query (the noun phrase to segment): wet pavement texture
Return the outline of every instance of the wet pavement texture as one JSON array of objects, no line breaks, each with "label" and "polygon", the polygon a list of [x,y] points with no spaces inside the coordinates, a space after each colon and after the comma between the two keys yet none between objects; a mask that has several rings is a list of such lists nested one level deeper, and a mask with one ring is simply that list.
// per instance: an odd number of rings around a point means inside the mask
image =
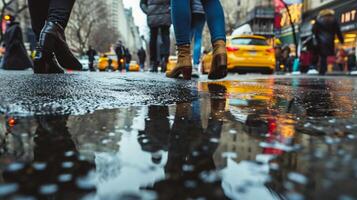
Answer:
[{"label": "wet pavement texture", "polygon": [[289,199],[293,200],[308,199],[333,199],[344,200],[357,199],[357,91],[357,79],[346,77],[231,76],[226,80],[217,82],[168,80],[161,75],[142,73],[123,74],[115,73],[84,73],[60,75],[33,75],[28,72],[0,72],[0,199],[193,199]]}]

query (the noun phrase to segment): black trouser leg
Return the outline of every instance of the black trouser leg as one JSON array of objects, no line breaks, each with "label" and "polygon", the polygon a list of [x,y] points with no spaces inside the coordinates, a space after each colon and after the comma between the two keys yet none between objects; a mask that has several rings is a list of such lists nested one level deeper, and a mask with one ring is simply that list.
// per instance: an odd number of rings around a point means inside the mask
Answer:
[{"label": "black trouser leg", "polygon": [[31,17],[31,21],[33,30],[36,36],[36,39],[39,40],[39,36],[42,29],[48,17],[49,4],[49,0],[28,0],[28,4]]},{"label": "black trouser leg", "polygon": [[32,26],[38,40],[41,31],[46,21],[49,20],[47,21],[57,22],[64,28],[66,27],[70,16],[71,11],[73,7],[75,0],[28,0],[28,4],[30,12],[31,18]]},{"label": "black trouser leg", "polygon": [[166,71],[166,67],[170,53],[170,27],[163,26],[165,27],[161,27],[161,34],[162,44],[160,50],[161,62],[162,72],[164,72]]},{"label": "black trouser leg", "polygon": [[168,57],[170,53],[170,27],[161,27],[161,31],[162,45],[160,50],[161,54],[161,56]]},{"label": "black trouser leg", "polygon": [[320,56],[320,75],[325,75],[327,71],[327,64],[328,66],[327,61],[327,56]]},{"label": "black trouser leg", "polygon": [[157,53],[157,44],[158,32],[158,28],[150,28],[150,61],[151,63],[155,63],[155,66],[158,60]]},{"label": "black trouser leg", "polygon": [[54,22],[58,22],[63,28],[67,28],[66,27],[70,17],[71,12],[75,2],[75,0],[50,0],[48,12],[48,21]]}]

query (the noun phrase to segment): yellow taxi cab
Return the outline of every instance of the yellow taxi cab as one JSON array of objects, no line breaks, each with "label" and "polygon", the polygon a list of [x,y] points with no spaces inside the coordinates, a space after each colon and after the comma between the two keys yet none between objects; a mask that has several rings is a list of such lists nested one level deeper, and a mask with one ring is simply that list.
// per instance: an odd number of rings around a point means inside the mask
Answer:
[{"label": "yellow taxi cab", "polygon": [[131,61],[129,65],[129,70],[127,71],[134,72],[139,72],[140,70],[140,65],[135,61]]},{"label": "yellow taxi cab", "polygon": [[98,63],[98,70],[101,71],[105,71],[110,70],[114,71],[118,70],[119,65],[118,64],[117,60],[116,55],[112,54],[104,54],[99,58]]},{"label": "yellow taxi cab", "polygon": [[[251,35],[239,35],[235,36],[227,37],[227,42],[228,70],[232,72],[237,72],[241,74],[250,73],[256,73],[271,74],[274,72],[276,63],[275,57],[275,53],[273,47],[269,45],[266,38],[261,36]],[[207,73],[210,71],[212,59],[212,51],[203,57],[202,62],[202,73]]]},{"label": "yellow taxi cab", "polygon": [[177,56],[170,56],[168,60],[167,67],[166,71],[168,72],[175,68],[177,63]]}]

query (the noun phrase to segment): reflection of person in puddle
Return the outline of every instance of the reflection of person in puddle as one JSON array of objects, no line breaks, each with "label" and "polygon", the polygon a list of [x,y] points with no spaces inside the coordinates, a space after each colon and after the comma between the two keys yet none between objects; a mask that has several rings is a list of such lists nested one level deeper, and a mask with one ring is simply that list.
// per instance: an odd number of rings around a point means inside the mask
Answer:
[{"label": "reflection of person in puddle", "polygon": [[[63,116],[48,116],[44,117],[38,117],[38,126],[36,130],[34,141],[34,160],[32,163],[20,164],[15,168],[10,165],[9,169],[5,171],[3,175],[5,180],[10,183],[18,183],[20,187],[19,192],[23,194],[36,196],[37,197],[45,197],[49,196],[58,198],[59,199],[64,199],[83,196],[84,194],[93,190],[93,187],[89,188],[83,188],[77,184],[77,181],[86,176],[93,167],[93,165],[86,161],[80,159],[74,143],[66,125],[67,121],[67,117]],[[66,192],[59,192],[63,190]]]},{"label": "reflection of person in puddle", "polygon": [[[165,169],[167,179],[156,183],[153,189],[158,192],[158,199],[185,199],[202,197],[206,197],[212,199],[224,199],[226,198],[221,187],[221,180],[205,181],[201,175],[206,173],[208,174],[216,169],[213,159],[213,155],[217,148],[221,134],[226,101],[225,99],[226,87],[216,84],[209,84],[209,91],[211,94],[211,111],[210,118],[208,122],[208,126],[206,130],[203,129],[199,116],[191,113],[191,103],[179,103],[176,108],[176,113],[173,126],[170,132],[168,140],[168,159]],[[166,136],[167,129],[157,129],[159,134],[163,130]],[[150,121],[155,118],[150,117]],[[167,140],[165,138],[162,142]],[[154,124],[160,124],[158,122]]]},{"label": "reflection of person in puddle", "polygon": [[167,151],[168,147],[167,147],[170,130],[169,117],[169,110],[167,106],[149,106],[148,116],[145,120],[145,131],[139,131],[139,139],[138,139],[143,151],[150,152],[152,156],[152,161],[156,164],[160,164],[162,159],[162,151]]}]

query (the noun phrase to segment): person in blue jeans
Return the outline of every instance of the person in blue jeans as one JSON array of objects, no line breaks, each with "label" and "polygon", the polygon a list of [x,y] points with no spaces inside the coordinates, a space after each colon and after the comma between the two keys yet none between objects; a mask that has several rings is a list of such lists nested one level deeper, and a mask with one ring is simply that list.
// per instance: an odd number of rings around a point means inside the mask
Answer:
[{"label": "person in blue jeans", "polygon": [[[171,0],[171,14],[175,32],[178,55],[178,59],[176,67],[171,71],[166,74],[167,77],[172,78],[178,78],[181,74],[185,80],[190,80],[192,75],[191,36],[191,32],[186,30],[191,30],[192,22],[191,0]],[[225,22],[223,9],[219,0],[202,0],[202,3],[211,35],[211,40],[213,48],[213,56],[211,68],[208,77],[210,79],[220,79],[227,76],[227,58],[226,45]]]},{"label": "person in blue jeans", "polygon": [[202,41],[202,35],[204,27],[206,20],[204,9],[201,0],[192,0],[191,4],[192,14],[192,22],[191,35],[193,39],[194,43],[193,48],[193,65],[192,76],[198,78],[199,76],[199,66],[201,57]]}]

